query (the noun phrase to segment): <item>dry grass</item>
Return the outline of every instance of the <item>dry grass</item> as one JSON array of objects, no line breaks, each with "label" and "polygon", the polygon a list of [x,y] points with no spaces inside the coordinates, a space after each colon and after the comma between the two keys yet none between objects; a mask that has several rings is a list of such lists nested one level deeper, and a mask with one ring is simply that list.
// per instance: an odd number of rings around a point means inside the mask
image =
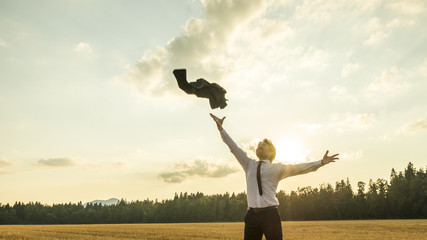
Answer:
[{"label": "dry grass", "polygon": [[[243,239],[244,223],[187,223],[183,224],[123,224],[99,225],[0,225],[0,239],[100,239],[104,240],[111,239]],[[362,220],[358,221],[315,221],[293,222],[283,222],[284,239],[339,239],[358,240],[373,239],[377,240],[384,239],[409,239],[407,240],[427,239],[427,220]]]}]

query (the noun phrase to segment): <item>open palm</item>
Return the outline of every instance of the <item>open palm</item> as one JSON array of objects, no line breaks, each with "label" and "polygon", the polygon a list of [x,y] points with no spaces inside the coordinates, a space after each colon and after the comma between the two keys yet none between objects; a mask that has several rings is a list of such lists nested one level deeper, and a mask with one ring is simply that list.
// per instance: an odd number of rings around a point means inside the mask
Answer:
[{"label": "open palm", "polygon": [[323,165],[333,162],[335,162],[335,160],[339,160],[339,158],[337,156],[340,154],[335,154],[331,156],[328,156],[329,151],[327,150],[324,156],[323,155],[322,163]]},{"label": "open palm", "polygon": [[211,113],[210,114],[211,118],[212,117],[216,124],[219,131],[222,131],[223,130],[222,125],[226,117],[224,117],[221,119]]}]

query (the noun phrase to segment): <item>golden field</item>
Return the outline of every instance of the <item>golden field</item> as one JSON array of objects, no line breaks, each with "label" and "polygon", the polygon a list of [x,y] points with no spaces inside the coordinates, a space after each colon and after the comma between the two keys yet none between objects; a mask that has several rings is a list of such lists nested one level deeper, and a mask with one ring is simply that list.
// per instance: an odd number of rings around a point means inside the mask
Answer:
[{"label": "golden field", "polygon": [[[77,225],[0,225],[0,239],[97,239],[101,240],[114,239],[243,239],[243,233],[244,223],[240,222],[238,223],[197,223],[151,224],[115,224]],[[357,220],[353,221],[318,221],[282,222],[284,235],[284,239],[335,239],[356,240],[373,239],[377,240],[382,239],[406,239],[410,240],[427,239],[427,220]]]}]

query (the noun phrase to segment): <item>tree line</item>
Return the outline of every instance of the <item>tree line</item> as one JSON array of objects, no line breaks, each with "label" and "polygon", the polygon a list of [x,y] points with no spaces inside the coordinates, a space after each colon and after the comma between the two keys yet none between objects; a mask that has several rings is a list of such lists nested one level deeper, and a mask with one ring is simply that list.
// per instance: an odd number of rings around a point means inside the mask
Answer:
[{"label": "tree line", "polygon": [[[415,168],[410,162],[404,171],[397,172],[392,168],[389,182],[380,178],[375,181],[371,179],[368,184],[361,181],[358,182],[356,191],[354,191],[348,179],[336,182],[334,187],[330,184],[322,184],[319,188],[303,187],[289,193],[282,191],[276,193],[280,203],[279,210],[282,220],[333,220],[356,219],[394,219],[427,218],[427,170]],[[100,204],[89,204],[85,206],[80,202],[75,203],[46,205],[36,202],[8,204],[4,205],[0,204],[0,224],[67,224],[122,223],[160,223],[183,222],[225,222],[242,221],[247,208],[246,193],[241,193],[205,195],[198,192],[189,194],[185,193],[175,194],[174,198],[160,201],[147,199],[142,201],[138,200],[129,202],[123,199],[117,205],[104,206]]]}]

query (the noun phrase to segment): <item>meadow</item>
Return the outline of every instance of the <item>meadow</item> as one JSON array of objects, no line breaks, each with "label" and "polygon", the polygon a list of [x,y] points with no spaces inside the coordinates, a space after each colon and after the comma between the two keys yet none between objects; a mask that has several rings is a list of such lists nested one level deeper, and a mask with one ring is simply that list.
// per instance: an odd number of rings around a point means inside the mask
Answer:
[{"label": "meadow", "polygon": [[[82,225],[0,225],[0,239],[37,239],[92,239],[96,240],[119,239],[243,239],[243,233],[244,223],[239,222],[235,223],[183,223],[161,224],[104,224]],[[409,239],[407,240],[427,239],[427,220],[353,220],[349,221],[290,221],[282,222],[284,234],[284,239],[346,239],[350,240],[365,239]]]}]

